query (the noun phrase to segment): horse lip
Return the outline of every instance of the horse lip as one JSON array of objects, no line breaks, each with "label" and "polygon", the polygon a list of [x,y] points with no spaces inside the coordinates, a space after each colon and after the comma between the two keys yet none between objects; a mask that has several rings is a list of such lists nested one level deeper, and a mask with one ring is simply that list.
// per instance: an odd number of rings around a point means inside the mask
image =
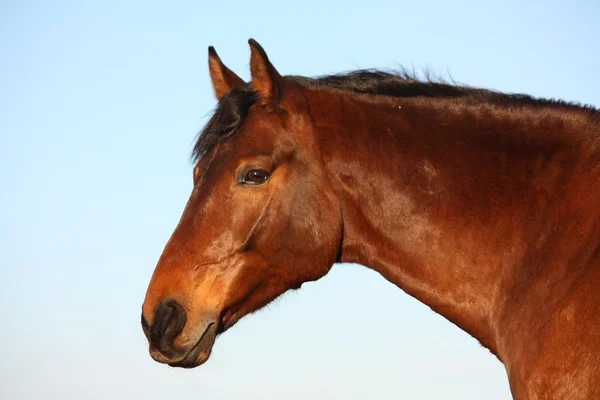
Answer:
[{"label": "horse lip", "polygon": [[207,327],[196,343],[187,353],[180,361],[169,363],[168,365],[172,367],[193,368],[205,362],[207,358],[198,363],[198,358],[201,352],[205,350],[209,350],[208,351],[210,355],[210,348],[213,344],[207,343],[211,346],[207,349],[202,348],[203,340],[210,336],[210,332],[211,328],[215,325],[215,322],[211,322]]}]

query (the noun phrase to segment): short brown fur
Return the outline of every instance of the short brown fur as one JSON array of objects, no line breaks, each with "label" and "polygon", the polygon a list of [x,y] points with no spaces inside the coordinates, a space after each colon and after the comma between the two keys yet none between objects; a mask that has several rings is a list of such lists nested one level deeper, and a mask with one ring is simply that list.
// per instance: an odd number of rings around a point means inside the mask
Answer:
[{"label": "short brown fur", "polygon": [[[154,359],[176,366],[193,367],[206,362],[217,334],[233,326],[237,320],[269,303],[283,292],[324,276],[335,262],[354,262],[368,266],[478,339],[505,364],[514,399],[600,399],[600,190],[600,118],[594,109],[558,103],[514,100],[499,94],[458,88],[444,96],[388,96],[343,89],[327,83],[279,75],[258,43],[252,41],[251,87],[234,79],[213,79],[230,71],[220,62],[211,61],[211,74],[219,100],[248,93],[251,103],[242,121],[211,146],[201,145],[200,159],[194,171],[194,189],[180,221],[162,255],[150,283],[143,307],[143,323]],[[267,171],[268,179],[257,184],[244,178],[263,178],[252,171]]]}]

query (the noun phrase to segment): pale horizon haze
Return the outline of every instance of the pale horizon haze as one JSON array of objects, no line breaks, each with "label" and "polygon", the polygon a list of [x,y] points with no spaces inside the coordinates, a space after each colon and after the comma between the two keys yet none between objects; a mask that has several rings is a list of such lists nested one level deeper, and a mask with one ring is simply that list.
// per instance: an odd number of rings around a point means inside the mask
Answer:
[{"label": "pale horizon haze", "polygon": [[462,84],[600,106],[599,3],[579,1],[330,1],[254,2],[154,1],[0,1],[0,310],[0,399],[396,399],[510,399],[504,366],[473,338],[372,271],[359,265],[336,265],[326,277],[282,298],[243,320],[218,338],[209,362],[192,370],[174,369],[151,360],[140,324],[141,305],[154,267],[183,210],[192,188],[192,167],[189,157],[193,141],[216,105],[207,70],[207,47],[213,44],[224,62],[246,80],[249,76],[249,38],[257,39],[281,74],[314,76],[367,68],[422,68]]}]

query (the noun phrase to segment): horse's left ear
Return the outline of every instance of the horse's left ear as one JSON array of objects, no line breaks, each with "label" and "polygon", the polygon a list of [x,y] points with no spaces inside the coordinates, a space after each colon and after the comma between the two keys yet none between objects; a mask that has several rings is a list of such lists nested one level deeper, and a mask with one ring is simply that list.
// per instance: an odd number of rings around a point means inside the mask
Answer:
[{"label": "horse's left ear", "polygon": [[261,104],[276,104],[281,100],[283,80],[282,76],[278,73],[269,60],[265,51],[254,39],[250,39],[249,43],[251,50],[251,55],[250,66],[251,70],[252,84],[258,95]]},{"label": "horse's left ear", "polygon": [[245,82],[237,75],[227,67],[223,63],[216,52],[214,47],[210,46],[208,50],[209,58],[209,70],[214,92],[218,100],[224,97],[230,89],[240,86],[245,85]]}]

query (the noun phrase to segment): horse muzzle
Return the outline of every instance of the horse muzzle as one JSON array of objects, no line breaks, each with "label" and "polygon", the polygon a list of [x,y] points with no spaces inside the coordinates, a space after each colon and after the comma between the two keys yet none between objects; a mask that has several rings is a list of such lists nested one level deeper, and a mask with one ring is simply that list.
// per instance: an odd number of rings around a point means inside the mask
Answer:
[{"label": "horse muzzle", "polygon": [[196,322],[192,324],[188,320],[186,312],[181,305],[173,300],[159,304],[156,310],[150,325],[142,313],[142,328],[149,342],[149,351],[151,356],[155,361],[167,364],[173,367],[192,368],[200,365],[208,360],[217,334],[218,322],[217,316],[209,313],[204,315]]}]

